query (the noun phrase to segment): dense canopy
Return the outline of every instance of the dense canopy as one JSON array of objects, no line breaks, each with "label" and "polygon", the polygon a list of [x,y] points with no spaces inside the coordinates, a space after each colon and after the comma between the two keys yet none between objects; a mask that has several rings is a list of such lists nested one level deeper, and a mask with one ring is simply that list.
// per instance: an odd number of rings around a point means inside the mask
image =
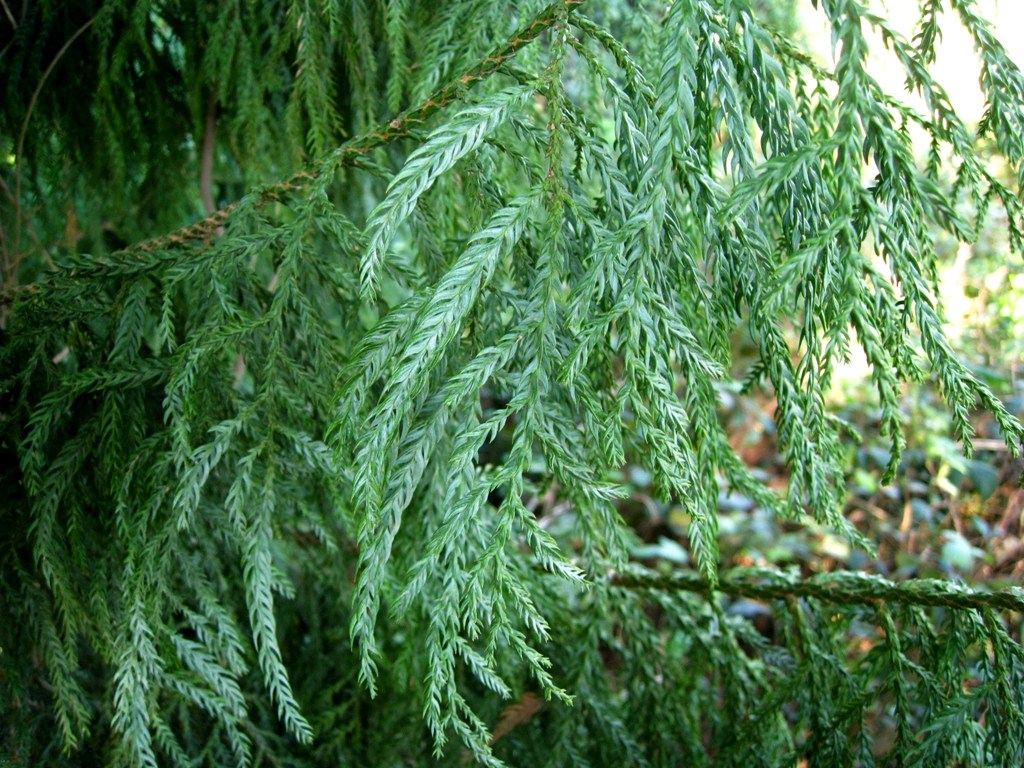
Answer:
[{"label": "dense canopy", "polygon": [[[901,467],[903,383],[934,377],[968,452],[972,411],[986,409],[1016,456],[1024,429],[955,352],[943,332],[936,274],[938,237],[971,241],[992,205],[1004,209],[1011,246],[1024,246],[1024,80],[970,0],[924,0],[910,39],[859,0],[814,0],[833,37],[834,63],[807,54],[786,14],[747,0],[439,2],[416,0],[138,0],[2,3],[13,32],[0,57],[3,286],[0,368],[0,749],[25,765],[502,765],[1019,765],[1024,763],[1024,652],[1006,620],[1024,609],[1020,591],[977,593],[948,582],[894,583],[866,574],[727,569],[718,556],[718,500],[730,493],[791,520],[816,519],[869,550],[874,544],[842,515],[849,445],[858,435],[828,404],[835,369],[859,348],[870,367],[891,479]],[[634,536],[620,515],[625,465],[645,467],[658,497],[685,509],[694,570],[651,569],[629,559]],[[770,488],[737,453],[719,413],[722,393],[735,384],[773,397],[772,425],[788,471],[784,488]],[[979,126],[966,125],[929,72],[943,24],[961,24],[975,40],[987,110]],[[870,46],[905,72],[910,97],[885,92],[866,65]],[[751,619],[751,606],[772,615],[770,627]]]}]

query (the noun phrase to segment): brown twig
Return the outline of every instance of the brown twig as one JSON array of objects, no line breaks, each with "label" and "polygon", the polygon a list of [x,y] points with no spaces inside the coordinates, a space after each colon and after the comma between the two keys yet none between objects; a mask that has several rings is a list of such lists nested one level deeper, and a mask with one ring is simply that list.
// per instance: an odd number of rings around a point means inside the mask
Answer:
[{"label": "brown twig", "polygon": [[[319,177],[323,168],[350,165],[363,155],[398,138],[404,137],[437,111],[460,98],[467,88],[489,77],[524,47],[557,22],[563,9],[577,7],[586,0],[556,0],[494,53],[486,58],[470,71],[456,78],[430,96],[426,101],[378,127],[375,131],[354,138],[337,148],[321,162],[259,192],[258,205],[264,205],[282,200],[289,192],[300,188]],[[127,249],[126,254],[137,250],[150,251],[186,244],[198,240],[206,240],[234,214],[241,204],[239,200],[212,212],[203,219],[165,235],[145,241]]]},{"label": "brown twig", "polygon": [[4,13],[7,17],[11,24],[16,31],[18,25],[6,1],[7,0],[0,0]]},{"label": "brown twig", "polygon": [[666,575],[632,572],[614,573],[609,580],[612,586],[630,589],[669,592],[682,590],[706,594],[713,592],[763,600],[799,598],[811,598],[834,604],[861,604],[894,603],[968,610],[991,609],[1024,613],[1024,591],[1013,588],[989,591],[978,591],[935,580],[898,583],[875,577],[843,577],[839,575],[824,575],[807,579],[797,579],[782,573],[749,573],[723,576],[714,589],[698,575],[682,572]]},{"label": "brown twig", "polygon": [[211,91],[208,102],[205,119],[203,144],[200,167],[200,193],[206,214],[210,216],[216,209],[212,190],[213,180],[213,168],[216,139],[216,113],[217,89],[215,88]]},{"label": "brown twig", "polygon": [[506,707],[493,731],[489,744],[492,746],[516,727],[526,722],[539,712],[545,702],[532,692],[525,692],[516,703]]}]

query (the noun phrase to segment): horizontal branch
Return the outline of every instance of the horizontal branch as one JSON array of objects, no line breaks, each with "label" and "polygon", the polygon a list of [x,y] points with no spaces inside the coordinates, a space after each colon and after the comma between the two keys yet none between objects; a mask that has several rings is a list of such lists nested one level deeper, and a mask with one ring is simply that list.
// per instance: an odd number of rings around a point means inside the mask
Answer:
[{"label": "horizontal branch", "polygon": [[[714,591],[734,596],[764,600],[784,600],[794,598],[809,598],[843,605],[890,603],[948,608],[958,610],[976,610],[991,609],[1024,613],[1024,589],[1014,587],[993,591],[977,591],[953,582],[925,579],[896,583],[874,575],[851,573],[828,573],[805,579],[769,569],[740,569],[723,575]],[[614,574],[609,580],[610,585],[629,589],[673,592],[682,590],[707,594],[711,591],[707,582],[695,573],[677,572],[670,575],[663,575],[640,569],[632,569],[626,572]]]},{"label": "horizontal branch", "polygon": [[[471,69],[436,91],[424,102],[407,110],[394,119],[382,124],[374,131],[353,138],[310,167],[281,182],[264,187],[258,191],[258,206],[279,201],[289,193],[304,186],[321,175],[323,169],[352,164],[360,156],[392,141],[409,135],[413,129],[437,111],[460,98],[468,88],[486,79],[544,31],[556,23],[566,8],[571,10],[586,0],[555,0],[502,46]],[[242,204],[241,199],[216,210],[205,218],[167,234],[134,245],[125,251],[153,251],[210,238],[217,229],[223,226]]]}]

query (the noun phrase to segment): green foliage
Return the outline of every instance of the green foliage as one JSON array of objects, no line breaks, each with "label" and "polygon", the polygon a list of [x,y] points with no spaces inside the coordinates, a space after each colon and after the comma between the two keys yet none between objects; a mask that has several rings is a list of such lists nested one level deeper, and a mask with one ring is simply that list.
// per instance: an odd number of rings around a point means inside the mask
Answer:
[{"label": "green foliage", "polygon": [[[936,237],[973,238],[994,198],[1006,210],[1011,243],[1021,248],[1024,80],[967,0],[950,2],[980,48],[988,112],[974,134],[930,76],[940,1],[924,2],[917,36],[908,42],[856,0],[820,0],[838,53],[830,73],[742,0],[695,0],[662,7],[562,0],[553,3],[267,2],[43,4],[22,16],[4,70],[3,135],[19,135],[3,170],[13,226],[4,230],[6,315],[0,364],[0,496],[7,524],[0,540],[0,638],[5,750],[24,762],[53,765],[619,764],[626,765],[1019,765],[1024,757],[1024,654],[1009,620],[1024,610],[1019,590],[985,594],[940,581],[897,584],[850,572],[801,580],[789,572],[722,570],[719,554],[719,495],[735,491],[782,519],[812,519],[861,546],[873,546],[842,514],[851,427],[828,405],[833,375],[856,343],[870,364],[893,478],[903,449],[902,384],[934,375],[965,451],[971,450],[973,410],[989,411],[1011,453],[1019,455],[1024,429],[953,350],[942,329],[936,279]],[[649,470],[655,496],[685,508],[695,572],[653,572],[628,561],[634,537],[620,515],[626,462]],[[747,331],[755,352],[742,385],[775,397],[774,427],[789,479],[781,493],[768,488],[733,449],[719,403],[732,381],[736,330]],[[885,93],[865,67],[869,29],[879,32],[925,105],[923,113]],[[989,171],[979,145],[990,139],[1011,170],[1009,186]],[[231,204],[167,234],[200,212],[204,183]],[[912,123],[933,139],[927,164],[915,162]],[[74,66],[54,44],[76,34],[83,53]],[[50,256],[59,265],[22,290]],[[216,144],[211,167],[198,148]]]}]

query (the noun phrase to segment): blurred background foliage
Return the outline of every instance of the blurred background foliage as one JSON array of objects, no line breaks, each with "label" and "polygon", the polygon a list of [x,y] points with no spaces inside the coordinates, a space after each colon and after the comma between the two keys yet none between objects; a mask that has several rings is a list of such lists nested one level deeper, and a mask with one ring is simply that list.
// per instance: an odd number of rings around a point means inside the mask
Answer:
[{"label": "blurred background foliage", "polygon": [[[879,405],[862,358],[852,360],[834,386],[834,407],[862,438],[849,448],[847,515],[878,549],[875,553],[863,552],[808,518],[798,523],[780,520],[748,498],[724,494],[720,497],[722,566],[789,566],[805,575],[830,570],[864,570],[894,578],[948,578],[997,587],[1021,583],[1024,572],[1022,463],[1009,457],[997,426],[984,414],[975,415],[976,453],[969,459],[952,436],[951,419],[940,398],[936,381],[926,380],[906,388],[903,413],[908,445],[895,483],[883,486],[880,480],[890,455],[886,441],[879,437]],[[994,202],[976,241],[966,246],[949,239],[936,243],[943,265],[940,281],[949,336],[955,348],[1018,418],[1024,417],[1024,265],[1008,246],[1005,210]],[[631,464],[622,475],[634,492],[620,509],[637,533],[634,558],[666,568],[689,568],[691,561],[686,536],[689,520],[680,507],[660,502],[650,490],[651,476],[646,467]],[[743,392],[738,382],[721,388],[721,416],[746,462],[772,487],[785,488],[787,472],[776,448],[772,399]],[[940,61],[953,102],[975,122],[982,118],[975,64],[970,43],[952,23],[945,25]],[[831,41],[826,31],[817,27],[810,3],[761,0],[754,4],[763,18],[816,51],[825,67],[829,65]],[[978,4],[1019,64],[1022,47],[1016,42],[1015,25],[1024,22],[1024,7],[987,0]],[[873,3],[874,7],[905,27],[916,19],[917,3]],[[885,47],[878,43],[873,52],[874,75],[898,92],[901,83],[886,71]],[[734,371],[738,380],[750,365],[738,354]],[[748,338],[736,337],[733,350],[752,349]],[[1004,170],[996,160],[990,168],[998,175]]]},{"label": "blurred background foliage", "polygon": [[[839,569],[865,570],[899,580],[907,578],[947,578],[996,587],[1021,584],[1024,568],[1022,463],[1009,457],[998,428],[984,413],[972,419],[977,435],[975,455],[965,458],[961,445],[952,438],[951,419],[938,394],[936,381],[927,380],[906,387],[903,413],[908,445],[895,483],[883,485],[880,480],[890,455],[887,442],[879,437],[879,406],[862,361],[852,360],[833,388],[836,413],[856,429],[862,439],[849,447],[847,516],[879,547],[876,553],[866,553],[808,519],[797,523],[780,520],[752,500],[735,494],[720,496],[723,566],[790,566],[805,575]],[[1024,417],[1024,275],[1019,256],[1008,251],[1002,213],[993,207],[982,235],[973,245],[940,244],[945,267],[941,277],[949,332],[955,347],[1018,418]],[[670,567],[690,565],[686,541],[687,517],[679,507],[660,503],[649,491],[650,475],[644,467],[633,465],[623,475],[634,491],[621,510],[637,531],[636,558]],[[720,390],[721,414],[740,453],[770,486],[784,488],[788,479],[776,446],[772,399],[742,392],[738,383]],[[747,340],[737,337],[734,348],[742,349]]]}]

